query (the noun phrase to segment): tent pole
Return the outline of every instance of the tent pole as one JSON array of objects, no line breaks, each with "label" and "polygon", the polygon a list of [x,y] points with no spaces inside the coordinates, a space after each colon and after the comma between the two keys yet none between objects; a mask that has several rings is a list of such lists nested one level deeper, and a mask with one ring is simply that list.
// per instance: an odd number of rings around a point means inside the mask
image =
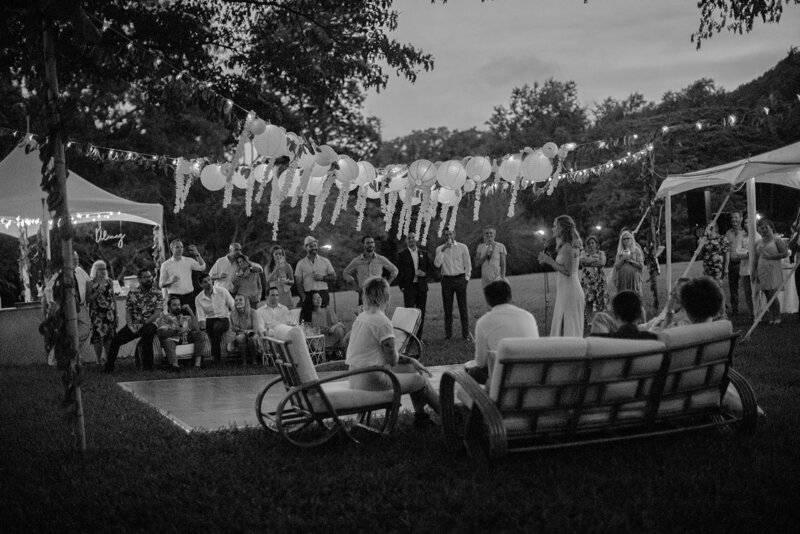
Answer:
[{"label": "tent pole", "polygon": [[746,183],[747,209],[747,228],[749,236],[749,241],[748,246],[749,252],[748,256],[749,270],[752,279],[753,269],[755,260],[757,215],[756,210],[756,197],[755,178],[749,178]]},{"label": "tent pole", "polygon": [[666,288],[666,301],[669,302],[670,298],[670,294],[672,287],[672,210],[671,193],[667,193],[665,200],[665,229],[666,237],[665,241],[666,251],[666,278],[665,282]]},{"label": "tent pole", "polygon": [[41,222],[42,235],[45,241],[46,253],[48,264],[52,261],[51,252],[50,234],[49,219],[49,215],[46,206],[46,199],[42,198],[41,200],[42,206],[42,224]]}]

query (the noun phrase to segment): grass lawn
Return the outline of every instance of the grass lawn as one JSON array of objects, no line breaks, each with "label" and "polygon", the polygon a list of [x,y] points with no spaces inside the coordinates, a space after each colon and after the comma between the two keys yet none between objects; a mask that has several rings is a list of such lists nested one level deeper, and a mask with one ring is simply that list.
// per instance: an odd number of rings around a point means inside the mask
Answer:
[{"label": "grass lawn", "polygon": [[[58,408],[62,391],[58,371],[44,367],[0,369],[0,532],[146,532],[475,531],[796,532],[800,516],[800,407],[800,364],[797,322],[785,317],[782,325],[762,327],[736,349],[735,366],[752,384],[767,415],[753,438],[709,432],[559,451],[508,456],[489,470],[478,470],[465,458],[448,453],[439,432],[417,433],[406,415],[390,438],[360,448],[340,441],[320,450],[299,450],[258,429],[188,434],[120,389],[115,382],[143,379],[127,361],[110,377],[89,366],[83,388],[88,450],[82,459],[74,451],[73,440]],[[462,362],[471,357],[471,346],[465,341],[444,342],[439,287],[433,284],[429,296],[425,360],[430,364]],[[543,334],[550,328],[544,320],[543,274],[511,278],[517,303],[535,313]],[[470,283],[471,326],[485,310],[478,280]],[[337,294],[339,316],[351,322],[355,294]],[[186,371],[185,376],[259,372],[252,369]],[[555,275],[550,274],[549,315],[554,301]],[[147,376],[155,379],[175,377],[158,371]],[[392,304],[403,302],[396,292]],[[744,333],[747,325],[735,323]]]}]

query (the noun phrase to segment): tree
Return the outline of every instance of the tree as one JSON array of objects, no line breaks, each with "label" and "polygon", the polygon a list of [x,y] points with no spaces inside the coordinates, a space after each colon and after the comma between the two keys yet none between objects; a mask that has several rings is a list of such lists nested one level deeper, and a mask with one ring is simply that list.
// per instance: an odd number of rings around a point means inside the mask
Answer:
[{"label": "tree", "polygon": [[697,5],[701,12],[699,29],[692,35],[691,40],[696,43],[697,49],[701,47],[702,42],[716,34],[726,30],[740,34],[751,31],[755,22],[759,19],[764,23],[779,23],[785,5],[800,4],[800,0],[698,0]]}]

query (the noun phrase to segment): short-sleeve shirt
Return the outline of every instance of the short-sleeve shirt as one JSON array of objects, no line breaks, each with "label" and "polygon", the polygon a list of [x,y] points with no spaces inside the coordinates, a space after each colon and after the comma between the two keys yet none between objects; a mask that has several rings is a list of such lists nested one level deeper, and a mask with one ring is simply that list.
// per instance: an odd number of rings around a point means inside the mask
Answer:
[{"label": "short-sleeve shirt", "polygon": [[384,340],[396,337],[391,322],[383,312],[376,312],[364,311],[358,315],[353,324],[347,348],[346,364],[352,369],[356,369],[376,365],[385,366],[387,363],[385,359],[381,344]]},{"label": "short-sleeve shirt", "polygon": [[131,322],[128,326],[134,332],[138,331],[152,315],[163,308],[163,297],[160,289],[153,285],[148,291],[144,291],[141,287],[131,289],[127,296],[126,305],[127,310],[130,314]]},{"label": "short-sleeve shirt", "polygon": [[385,257],[377,253],[372,257],[368,259],[362,253],[353,259],[343,271],[343,274],[354,277],[359,287],[363,286],[367,279],[374,276],[382,276],[384,269],[389,272],[389,278],[392,279],[396,277],[398,273],[398,268],[390,261]]},{"label": "short-sleeve shirt", "polygon": [[185,295],[193,292],[192,275],[192,271],[203,271],[205,268],[198,263],[195,259],[182,256],[179,260],[175,260],[173,256],[163,262],[160,269],[159,287],[171,280],[174,275],[178,275],[178,281],[166,288],[169,294],[176,295]]},{"label": "short-sleeve shirt", "polygon": [[[482,279],[482,283],[484,287],[490,283],[502,279],[500,260],[501,255],[507,255],[505,246],[502,243],[494,242],[492,256],[484,261],[481,266]],[[477,248],[477,255],[484,256],[487,246],[485,243],[480,243]]]},{"label": "short-sleeve shirt", "polygon": [[496,350],[501,340],[510,337],[516,337],[539,338],[539,333],[536,321],[532,314],[512,304],[501,304],[494,307],[477,321],[475,329],[475,361],[478,367],[486,367],[488,362],[488,353]]},{"label": "short-sleeve shirt", "polygon": [[298,261],[295,271],[295,282],[301,284],[304,291],[307,292],[314,290],[319,290],[328,291],[328,286],[326,281],[318,281],[314,280],[314,274],[327,275],[336,275],[333,267],[329,260],[318,255],[313,263],[307,256]]}]

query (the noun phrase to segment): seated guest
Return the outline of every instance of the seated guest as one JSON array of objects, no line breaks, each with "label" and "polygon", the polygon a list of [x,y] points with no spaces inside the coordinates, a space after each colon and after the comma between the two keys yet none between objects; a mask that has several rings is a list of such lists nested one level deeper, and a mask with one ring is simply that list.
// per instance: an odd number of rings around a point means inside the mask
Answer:
[{"label": "seated guest", "polygon": [[260,358],[260,338],[265,332],[260,316],[255,310],[251,309],[249,300],[243,295],[237,294],[234,300],[234,309],[230,316],[231,329],[236,337],[228,345],[228,350],[238,352],[242,358],[242,363],[247,364],[258,362]]},{"label": "seated guest", "polygon": [[338,319],[333,309],[322,307],[322,297],[317,291],[311,291],[307,293],[309,300],[303,303],[303,307],[301,313],[301,320],[315,328],[319,329],[319,332],[325,336],[325,352],[345,352],[347,345],[345,338],[346,332],[343,324]]},{"label": "seated guest", "polygon": [[209,346],[206,333],[199,329],[197,319],[190,306],[181,304],[179,296],[174,295],[168,298],[167,312],[161,315],[156,321],[157,335],[171,370],[180,371],[176,353],[176,344],[194,343],[195,347],[194,356],[194,367],[200,368],[203,357],[207,358],[211,355],[205,353]]},{"label": "seated guest", "polygon": [[[601,329],[598,325],[605,324],[608,330],[609,337],[631,339],[657,339],[657,335],[651,332],[638,329],[637,323],[641,321],[643,305],[641,299],[638,294],[630,290],[624,290],[615,295],[612,301],[612,311],[615,318],[609,322],[607,313],[600,312],[592,324],[592,334],[597,335]],[[594,328],[597,323],[598,327]]]},{"label": "seated guest", "polygon": [[[354,322],[347,350],[346,362],[351,370],[377,365],[385,367],[395,373],[399,381],[402,393],[410,393],[415,412],[414,426],[419,429],[427,429],[434,425],[424,408],[427,403],[438,414],[440,410],[438,394],[424,375],[431,375],[416,359],[400,356],[396,352],[394,331],[390,319],[384,314],[390,298],[390,289],[387,281],[380,277],[371,277],[362,285],[365,310],[359,314]],[[388,377],[382,374],[368,373],[349,377],[350,388],[372,391],[381,391],[393,388]]]},{"label": "seated guest", "polygon": [[249,300],[250,306],[254,311],[260,301],[262,289],[261,282],[261,274],[263,270],[257,263],[251,263],[246,255],[241,254],[235,259],[236,267],[233,280],[233,295],[243,295]]},{"label": "seated guest", "polygon": [[221,363],[222,351],[227,349],[227,342],[223,343],[223,338],[231,337],[229,333],[230,325],[230,314],[234,307],[234,300],[228,290],[222,287],[212,285],[211,278],[207,272],[200,276],[200,282],[202,290],[195,298],[199,327],[207,333],[211,344],[211,352],[215,363]]},{"label": "seated guest", "polygon": [[703,276],[689,281],[682,286],[680,290],[680,301],[691,323],[693,324],[713,321],[715,317],[719,315],[724,303],[724,297],[718,283],[713,279],[707,276]]},{"label": "seated guest", "polygon": [[643,327],[649,330],[656,330],[691,324],[690,320],[682,306],[680,296],[680,292],[683,286],[692,279],[681,277],[676,283],[674,288],[671,293],[669,302],[664,310],[658,315],[646,323]]},{"label": "seated guest", "polygon": [[497,346],[502,339],[511,337],[539,338],[538,327],[535,319],[529,312],[511,304],[512,296],[510,285],[504,279],[488,283],[483,289],[485,300],[491,309],[477,321],[475,331],[475,358],[465,366],[467,371],[478,383],[485,383],[489,375],[489,353],[497,350]]},{"label": "seated guest", "polygon": [[272,329],[279,324],[288,324],[288,319],[289,309],[284,305],[279,302],[280,298],[280,290],[276,287],[270,287],[267,293],[266,304],[257,310],[267,335],[272,335]]}]

